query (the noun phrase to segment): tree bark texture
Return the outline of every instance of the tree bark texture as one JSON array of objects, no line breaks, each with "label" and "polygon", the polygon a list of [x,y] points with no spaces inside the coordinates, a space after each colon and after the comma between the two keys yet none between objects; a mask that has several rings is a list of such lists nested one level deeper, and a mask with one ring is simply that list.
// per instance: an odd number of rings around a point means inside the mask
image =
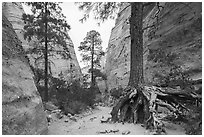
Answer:
[{"label": "tree bark texture", "polygon": [[92,89],[95,85],[95,84],[94,80],[95,82],[94,77],[93,71],[94,61],[94,36],[93,36],[92,41],[92,43],[91,47],[92,45],[91,50],[91,87]]},{"label": "tree bark texture", "polygon": [[162,88],[151,86],[152,87],[146,86],[144,86],[139,92],[138,88],[126,88],[126,92],[118,101],[118,102],[113,108],[111,113],[113,122],[123,122],[121,123],[127,122],[136,124],[137,123],[143,123],[147,129],[150,129],[155,131],[159,133],[163,132],[166,133],[164,127],[164,125],[161,119],[158,115],[157,110],[158,106],[167,108],[172,115],[176,116],[177,119],[185,119],[184,113],[189,112],[189,110],[184,104],[186,103],[191,104],[196,106],[195,101],[202,102],[202,96],[192,91],[185,91],[176,89],[168,88]]},{"label": "tree bark texture", "polygon": [[48,102],[48,47],[47,32],[47,25],[48,27],[47,16],[48,13],[47,8],[47,1],[45,4],[45,48],[44,52],[45,66],[45,71],[44,69],[45,73],[45,80],[44,78],[45,81],[44,82],[45,86],[44,99],[45,102]]},{"label": "tree bark texture", "polygon": [[[129,93],[122,97],[113,109],[111,113],[112,115],[113,121],[129,122],[134,123],[142,123],[146,125],[148,125],[148,121],[152,116],[153,115],[150,111],[151,104],[147,97],[145,96],[144,92],[143,63],[143,28],[142,30],[143,24],[143,3],[141,2],[132,2],[134,3],[130,3],[131,8],[130,27],[131,47],[131,51],[130,72],[130,76],[128,86],[126,89]],[[129,96],[134,93],[135,95],[133,98]],[[120,115],[118,119],[118,114]]]},{"label": "tree bark texture", "polygon": [[130,28],[131,46],[131,50],[130,57],[131,55],[130,68],[130,76],[128,85],[134,87],[136,87],[142,83],[143,83],[143,33],[142,29],[143,25],[143,4],[140,2],[134,2],[130,3],[131,7],[131,11],[130,24]]},{"label": "tree bark texture", "polygon": [[177,117],[182,117],[185,112],[189,110],[182,104],[189,103],[193,103],[196,101],[201,102],[202,100],[201,96],[200,96],[194,92],[181,90],[170,88],[160,88],[152,86],[152,87],[145,86],[143,78],[143,28],[142,30],[143,24],[143,3],[134,2],[130,4],[131,8],[130,27],[131,45],[130,76],[128,86],[124,89],[124,93],[113,108],[111,112],[113,122],[119,122],[142,123],[144,124],[146,128],[155,130],[158,132],[165,132],[163,124],[158,117],[157,110],[158,106],[167,108],[173,114]]},{"label": "tree bark texture", "polygon": [[134,89],[136,93],[137,91],[137,96],[135,100],[129,101],[129,94],[128,94],[124,97],[122,97],[113,109],[111,113],[112,115],[113,121],[118,121],[118,112],[120,112],[120,121],[124,122],[127,118],[129,122],[138,123],[145,123],[145,122],[149,117],[150,113],[149,112],[149,105],[148,101],[143,94],[142,90],[143,78],[143,29],[142,31],[143,23],[143,3],[139,2],[132,2],[134,3],[130,3],[131,9],[130,25],[131,47],[130,76],[128,85],[130,88],[130,90],[127,88],[130,92],[131,93]]}]

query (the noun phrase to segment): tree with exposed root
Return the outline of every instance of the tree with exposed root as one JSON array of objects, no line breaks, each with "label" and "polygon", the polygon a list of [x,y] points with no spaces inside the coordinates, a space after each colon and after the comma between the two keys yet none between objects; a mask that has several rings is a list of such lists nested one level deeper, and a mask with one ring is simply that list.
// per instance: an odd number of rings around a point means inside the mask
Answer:
[{"label": "tree with exposed root", "polygon": [[[166,107],[168,109],[177,117],[182,117],[182,113],[189,110],[182,104],[187,101],[192,102],[196,100],[201,101],[201,97],[193,92],[189,91],[180,90],[166,87],[167,88],[163,88],[152,86],[146,86],[144,82],[143,71],[143,34],[144,30],[158,25],[158,16],[163,8],[160,3],[140,2],[130,2],[129,5],[131,9],[131,15],[129,19],[130,29],[131,44],[130,57],[130,74],[128,86],[124,90],[123,94],[113,108],[111,112],[112,117],[112,121],[117,122],[123,122],[140,123],[144,124],[146,128],[151,129],[159,133],[164,132],[163,125],[162,121],[158,118],[157,111],[158,106]],[[95,18],[102,22],[110,18],[113,18],[116,13],[117,13],[118,9],[123,3],[107,2],[98,2],[94,3],[88,2],[84,2],[82,3],[78,3],[80,9],[85,11],[84,18],[82,18],[82,22],[88,18],[90,11],[94,11]],[[156,23],[150,26],[143,27],[143,21],[145,8],[151,7],[153,8],[157,8],[157,11],[155,15]]]}]

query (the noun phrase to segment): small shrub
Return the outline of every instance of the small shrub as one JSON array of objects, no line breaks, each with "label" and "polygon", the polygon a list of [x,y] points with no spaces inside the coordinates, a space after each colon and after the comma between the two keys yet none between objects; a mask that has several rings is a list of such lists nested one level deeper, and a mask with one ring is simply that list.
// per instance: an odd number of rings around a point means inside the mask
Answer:
[{"label": "small shrub", "polygon": [[87,108],[87,105],[84,103],[80,101],[69,101],[71,102],[67,102],[65,107],[65,111],[64,109],[65,114],[71,113],[72,114],[79,114],[80,113]]},{"label": "small shrub", "polygon": [[44,97],[43,99],[44,95],[45,87],[44,86],[36,85],[38,91],[43,101],[44,101]]},{"label": "small shrub", "polygon": [[111,89],[110,92],[112,97],[116,99],[119,99],[121,96],[123,92],[123,88],[120,86],[121,87]]},{"label": "small shrub", "polygon": [[158,73],[155,73],[154,77],[158,79],[159,82],[157,83],[160,83],[160,86],[169,87],[176,88],[174,87],[180,86],[181,89],[184,89],[190,86],[190,79],[188,74],[184,72],[180,66],[177,66],[175,65],[171,67],[169,73],[165,75],[161,74],[157,72]]},{"label": "small shrub", "polygon": [[98,88],[97,87],[89,88],[83,88],[81,87],[79,82],[74,82],[69,88],[70,91],[72,95],[71,95],[73,100],[78,100],[88,105],[89,106],[93,106],[95,98],[96,93],[98,92]]},{"label": "small shrub", "polygon": [[72,114],[79,113],[89,106],[93,106],[95,102],[95,95],[97,92],[97,87],[91,89],[85,88],[82,87],[80,83],[81,82],[75,81],[71,83],[73,84],[67,85],[65,81],[55,78],[51,80],[52,81],[50,89],[50,99],[55,100],[55,99],[57,100],[57,104],[59,107],[65,114],[70,113]]},{"label": "small shrub", "polygon": [[173,61],[177,58],[178,55],[175,53],[166,53],[165,50],[160,48],[161,49],[149,49],[149,54],[147,58],[148,61],[152,61],[156,63],[162,63],[168,66],[172,66],[173,65]]}]

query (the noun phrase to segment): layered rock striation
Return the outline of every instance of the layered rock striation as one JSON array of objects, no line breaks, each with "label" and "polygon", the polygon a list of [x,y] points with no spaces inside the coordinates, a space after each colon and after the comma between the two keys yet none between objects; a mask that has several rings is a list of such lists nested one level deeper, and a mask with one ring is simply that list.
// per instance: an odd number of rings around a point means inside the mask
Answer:
[{"label": "layered rock striation", "polygon": [[47,122],[46,115],[44,111],[42,101],[40,96],[35,85],[33,77],[34,76],[30,68],[28,60],[23,50],[21,42],[15,32],[11,24],[8,20],[3,13],[2,18],[2,134],[7,135],[27,135],[47,134]]},{"label": "layered rock striation", "polygon": [[[81,69],[78,62],[74,48],[73,42],[72,41],[70,37],[68,40],[67,38],[67,47],[68,51],[66,51],[70,53],[71,59],[66,59],[59,55],[54,56],[50,56],[49,59],[52,63],[49,65],[51,66],[50,69],[53,77],[55,77],[59,78],[59,73],[66,81],[70,82],[73,80],[80,79],[82,76]],[[21,3],[17,2],[4,2],[2,6],[2,9],[4,14],[8,19],[11,23],[20,40],[22,43],[24,49],[26,52],[29,48],[33,48],[36,44],[36,42],[38,46],[39,43],[37,42],[38,41],[33,39],[31,42],[24,40],[24,28],[23,30],[24,25],[25,25],[23,20],[22,19],[22,15],[25,13],[23,7]],[[44,61],[40,60],[36,63],[35,62],[36,55],[30,54],[28,54],[29,60],[30,60],[30,64],[34,67],[40,68],[44,69],[44,64],[39,62],[43,62]],[[58,47],[56,47],[56,50],[65,50]]]},{"label": "layered rock striation", "polygon": [[[145,82],[149,84],[157,84],[162,81],[157,77],[158,74],[163,76],[167,75],[170,71],[170,69],[173,65],[181,67],[184,72],[188,73],[189,77],[194,80],[202,78],[202,34],[202,14],[201,16],[202,8],[201,3],[160,3],[161,7],[160,8],[160,12],[158,15],[158,22],[159,24],[154,27],[149,28],[145,30],[143,34],[144,50],[143,57],[144,55],[144,74]],[[109,41],[108,50],[106,60],[105,70],[108,77],[108,90],[122,86],[124,88],[127,86],[129,78],[130,64],[130,45],[129,20],[131,10],[129,4],[125,3],[120,9],[116,22],[115,26],[112,31]],[[153,24],[157,21],[155,17],[158,10],[157,5],[146,10],[144,18],[143,23],[144,28]]]}]

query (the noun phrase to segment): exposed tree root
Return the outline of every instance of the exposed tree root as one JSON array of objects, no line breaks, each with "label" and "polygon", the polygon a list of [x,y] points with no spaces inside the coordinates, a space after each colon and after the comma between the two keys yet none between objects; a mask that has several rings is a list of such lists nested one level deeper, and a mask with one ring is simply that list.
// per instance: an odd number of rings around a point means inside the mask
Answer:
[{"label": "exposed tree root", "polygon": [[129,87],[125,89],[124,94],[118,101],[116,105],[113,108],[111,113],[113,122],[123,122],[121,123],[127,122],[137,124],[135,123],[140,123],[144,124],[147,129],[150,129],[155,132],[159,134],[162,132],[165,133],[164,124],[163,124],[161,119],[159,119],[157,111],[158,106],[164,107],[168,109],[173,114],[178,118],[183,116],[184,112],[189,111],[189,109],[185,107],[184,103],[186,102],[190,102],[194,103],[197,101],[201,102],[201,96],[200,96],[194,92],[190,91],[186,91],[178,89],[166,88],[161,88],[153,86],[149,87],[149,86],[138,87],[137,89],[133,87],[131,88]]}]

